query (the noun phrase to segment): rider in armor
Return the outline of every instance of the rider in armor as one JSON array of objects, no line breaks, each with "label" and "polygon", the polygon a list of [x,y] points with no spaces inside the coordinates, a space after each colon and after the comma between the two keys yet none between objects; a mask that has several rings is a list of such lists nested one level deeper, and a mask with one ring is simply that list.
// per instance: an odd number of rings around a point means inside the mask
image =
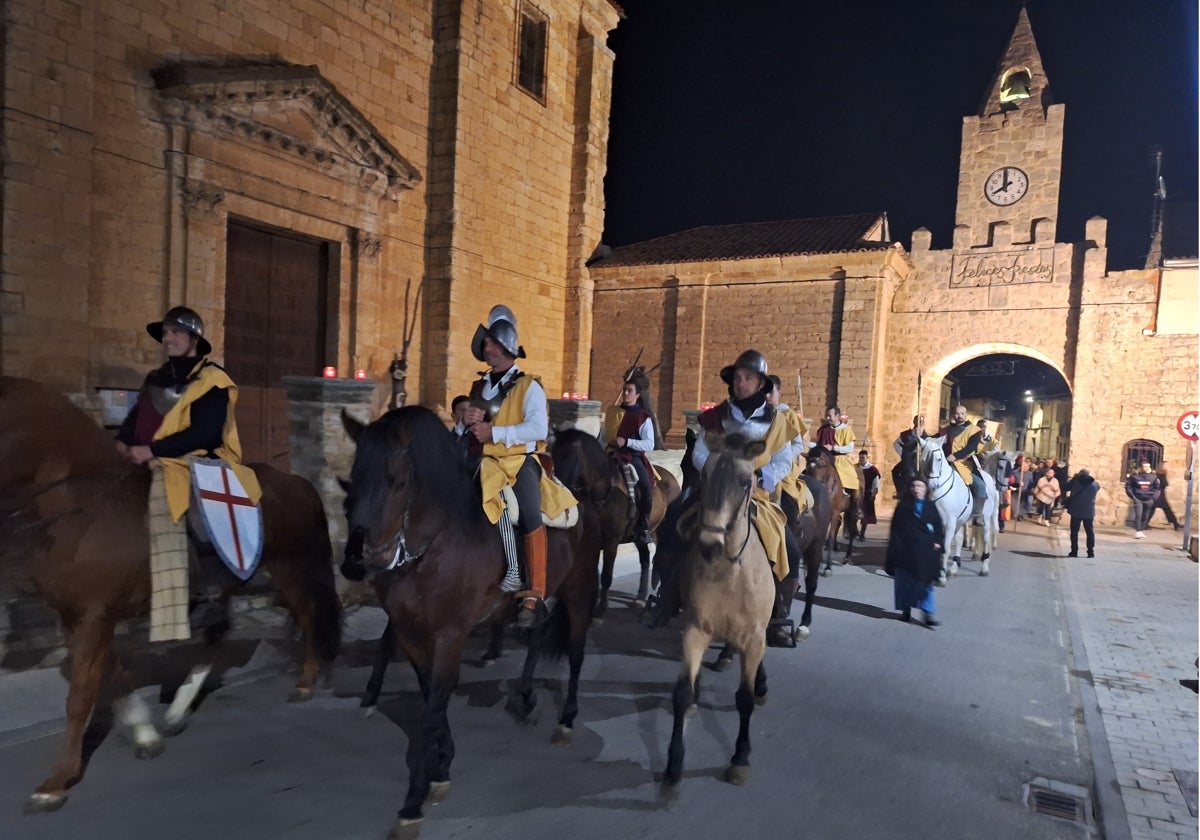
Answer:
[{"label": "rider in armor", "polygon": [[943,448],[948,462],[952,464],[964,482],[970,489],[973,501],[972,520],[976,525],[981,521],[983,508],[987,498],[986,487],[983,476],[979,474],[976,462],[972,457],[981,451],[985,432],[969,422],[966,407],[960,404],[955,407],[951,424],[939,430],[939,436],[944,437]]},{"label": "rider in armor", "polygon": [[252,500],[257,501],[261,494],[257,480],[250,468],[241,467],[241,450],[234,413],[238,388],[221,366],[206,358],[213,348],[204,335],[204,325],[200,316],[189,307],[177,306],[170,309],[162,320],[145,325],[147,332],[167,350],[167,360],[162,366],[147,375],[136,401],[116,435],[116,448],[136,464],[144,464],[158,458],[163,464],[167,496],[173,518],[177,523],[189,507],[190,477],[186,458],[190,455],[221,458],[231,465]]},{"label": "rider in armor", "polygon": [[[704,432],[716,431],[727,435],[737,433],[753,441],[765,441],[766,449],[755,464],[759,477],[759,486],[752,492],[759,511],[757,525],[774,567],[777,584],[776,607],[768,633],[768,644],[786,644],[788,616],[797,586],[802,559],[792,530],[796,525],[795,519],[770,500],[779,485],[791,474],[794,464],[796,438],[800,433],[795,414],[789,410],[777,412],[767,399],[776,386],[769,377],[766,358],[756,350],[746,350],[732,364],[722,369],[719,375],[729,388],[729,399],[699,415],[699,424]],[[693,453],[693,465],[702,472],[709,456],[709,450],[703,434],[697,437]],[[783,524],[782,544],[769,545],[770,533],[765,528],[773,512]]]},{"label": "rider in armor", "polygon": [[832,453],[834,458],[834,465],[845,492],[850,498],[849,513],[846,517],[844,532],[848,537],[857,532],[853,514],[858,510],[859,492],[859,482],[856,467],[857,461],[854,455],[856,451],[854,430],[843,420],[841,408],[834,406],[827,409],[825,422],[818,431],[816,443]]},{"label": "rider in armor", "polygon": [[647,379],[635,369],[623,383],[621,402],[609,408],[605,418],[604,436],[611,456],[620,463],[631,465],[637,476],[637,521],[635,529],[635,541],[645,543],[649,542],[649,519],[652,502],[652,470],[645,453],[655,448],[654,421],[641,400],[648,387]]},{"label": "rider in armor", "polygon": [[[539,379],[520,370],[515,361],[526,356],[517,339],[516,318],[508,307],[497,304],[489,313],[487,325],[479,325],[472,340],[472,354],[490,368],[471,387],[469,404],[462,421],[471,440],[470,455],[481,458],[480,475],[486,513],[494,524],[506,513],[498,495],[504,486],[512,487],[519,507],[519,521],[515,524],[523,532],[530,587],[515,594],[522,600],[517,623],[525,628],[534,624],[538,607],[546,596],[547,534],[542,520],[541,488],[542,471],[535,454],[545,450],[548,427],[548,400]],[[511,567],[502,588],[509,592],[520,587],[514,584],[515,569]]]}]

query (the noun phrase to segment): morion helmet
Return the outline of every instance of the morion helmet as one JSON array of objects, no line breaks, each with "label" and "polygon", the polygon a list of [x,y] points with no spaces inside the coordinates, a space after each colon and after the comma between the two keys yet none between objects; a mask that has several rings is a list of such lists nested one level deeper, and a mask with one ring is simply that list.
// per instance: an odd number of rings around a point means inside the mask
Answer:
[{"label": "morion helmet", "polygon": [[199,314],[189,307],[183,306],[171,307],[161,321],[148,323],[146,327],[147,332],[158,342],[162,342],[163,330],[164,326],[168,325],[183,329],[198,339],[197,351],[200,356],[206,356],[211,352],[212,346],[204,337],[204,324]]},{"label": "morion helmet", "polygon": [[473,337],[471,347],[474,357],[480,361],[484,361],[483,342],[485,338],[490,337],[500,345],[512,358],[526,358],[525,350],[518,344],[516,317],[508,307],[503,305],[496,305],[490,310],[487,321],[487,326],[480,324]]}]

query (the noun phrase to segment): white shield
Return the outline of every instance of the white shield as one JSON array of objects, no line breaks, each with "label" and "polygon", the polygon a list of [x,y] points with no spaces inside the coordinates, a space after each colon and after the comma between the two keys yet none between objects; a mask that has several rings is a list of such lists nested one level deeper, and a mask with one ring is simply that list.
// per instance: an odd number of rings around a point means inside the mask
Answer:
[{"label": "white shield", "polygon": [[191,463],[193,499],[197,504],[213,545],[228,568],[241,580],[248,580],[254,573],[260,560],[263,537],[261,511],[250,499],[232,469],[222,459],[192,458]]}]

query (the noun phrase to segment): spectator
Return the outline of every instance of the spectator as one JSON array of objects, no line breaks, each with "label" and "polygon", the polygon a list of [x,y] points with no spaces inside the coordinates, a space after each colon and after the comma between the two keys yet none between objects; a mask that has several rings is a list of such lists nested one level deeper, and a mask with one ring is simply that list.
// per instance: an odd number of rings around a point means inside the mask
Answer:
[{"label": "spectator", "polygon": [[1126,481],[1125,490],[1132,503],[1134,517],[1135,539],[1141,539],[1145,537],[1144,533],[1161,492],[1161,484],[1159,478],[1153,471],[1149,462],[1142,462],[1140,472],[1131,473]]},{"label": "spectator", "polygon": [[1081,524],[1086,532],[1086,549],[1088,558],[1094,557],[1095,539],[1094,524],[1095,502],[1100,486],[1087,469],[1081,469],[1068,483],[1066,489],[1066,509],[1070,517],[1070,550],[1067,557],[1078,557],[1078,536]]},{"label": "spectator", "polygon": [[1053,467],[1047,467],[1044,474],[1037,483],[1034,493],[1039,506],[1039,525],[1049,526],[1055,502],[1060,494],[1060,486],[1055,474]]}]

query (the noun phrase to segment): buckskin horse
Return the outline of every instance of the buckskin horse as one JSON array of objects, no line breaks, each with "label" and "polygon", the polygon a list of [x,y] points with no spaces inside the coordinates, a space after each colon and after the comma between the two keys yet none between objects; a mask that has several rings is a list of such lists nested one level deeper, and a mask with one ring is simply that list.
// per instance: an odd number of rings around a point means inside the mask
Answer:
[{"label": "buckskin horse", "polygon": [[742,436],[710,432],[706,439],[711,454],[705,465],[697,517],[698,521],[680,569],[685,621],[680,668],[673,694],[673,726],[663,784],[669,793],[677,788],[683,772],[684,748],[683,725],[696,701],[700,665],[705,651],[714,638],[726,641],[741,654],[741,676],[735,699],[740,721],[734,754],[724,777],[732,784],[743,784],[749,779],[750,719],[756,702],[765,702],[767,688],[764,661],[767,628],[776,596],[775,580],[762,542],[757,536],[751,515],[751,494],[755,483],[753,462],[766,446],[762,441],[749,442]]},{"label": "buckskin horse", "polygon": [[[85,730],[107,677],[113,695],[128,694],[114,705],[118,721],[130,727],[138,757],[154,757],[164,746],[144,701],[130,689],[128,676],[111,655],[115,624],[147,614],[151,589],[147,512],[151,472],[119,457],[108,434],[65,398],[32,381],[0,376],[0,559],[9,568],[26,563],[35,589],[60,616],[70,657],[65,747],[57,763],[27,803],[28,811],[50,811],[62,806],[84,772],[83,744]],[[327,523],[321,500],[308,482],[264,465],[253,465],[263,490],[264,545],[262,565],[305,639],[304,662],[291,699],[310,699],[319,671],[333,659],[340,643],[342,612],[334,583]],[[182,687],[166,718],[175,731],[185,724],[189,705],[204,681],[202,677]],[[242,585],[231,576],[221,598],[227,599]]]},{"label": "buckskin horse", "polygon": [[[631,514],[633,507],[620,466],[609,457],[595,437],[576,429],[567,429],[557,434],[551,452],[559,479],[579,497],[587,499],[598,512],[601,532],[602,561],[598,598],[593,615],[598,619],[605,614],[612,581],[615,558],[619,544],[633,542],[638,550],[640,566],[639,586],[633,606],[644,606],[649,591],[651,574],[649,542],[635,538],[635,521]],[[662,469],[652,492],[653,500],[649,521],[649,532],[654,535],[668,507],[680,494],[679,484],[670,472]]]},{"label": "buckskin horse", "polygon": [[[372,571],[390,570],[382,599],[395,639],[416,673],[423,704],[420,724],[407,749],[408,789],[393,833],[410,837],[419,830],[425,800],[438,801],[448,793],[454,744],[445,709],[458,681],[464,647],[473,626],[515,615],[516,601],[499,588],[506,567],[500,533],[483,512],[479,487],[456,447],[452,435],[435,413],[417,405],[394,409],[366,427],[344,414],[342,419],[357,446],[345,503],[350,530],[362,534],[362,563]],[[527,718],[535,704],[531,680],[541,652],[551,657],[565,649],[570,669],[567,695],[553,739],[558,744],[569,744],[577,711],[578,683],[596,589],[595,559],[599,551],[599,524],[591,507],[580,504],[580,521],[570,529],[549,529],[547,591],[556,601],[548,618],[530,634],[530,646],[523,671],[506,706],[519,719]]]}]

